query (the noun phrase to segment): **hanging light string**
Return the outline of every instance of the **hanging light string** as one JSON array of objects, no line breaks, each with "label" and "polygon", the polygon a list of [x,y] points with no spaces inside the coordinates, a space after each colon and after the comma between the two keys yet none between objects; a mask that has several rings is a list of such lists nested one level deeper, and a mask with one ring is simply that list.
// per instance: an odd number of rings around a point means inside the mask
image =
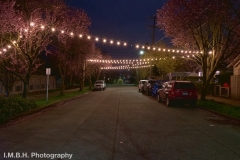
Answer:
[{"label": "hanging light string", "polygon": [[119,66],[105,67],[101,67],[102,70],[122,70],[131,69],[144,68],[148,68],[154,65],[149,65],[135,66],[125,65],[123,66]]},{"label": "hanging light string", "polygon": [[176,56],[161,58],[151,58],[135,59],[92,59],[86,60],[93,63],[99,63],[116,64],[131,64],[146,63],[144,64],[151,62],[157,61],[166,60],[170,58],[175,59],[178,57],[179,58],[191,58],[196,56],[194,55],[187,55],[183,56]]},{"label": "hanging light string", "polygon": [[[52,32],[60,34],[64,34],[68,35],[72,37],[74,36],[78,36],[80,38],[84,38],[88,40],[93,40],[96,42],[102,42],[103,44],[107,44],[121,46],[125,46],[129,45],[126,43],[128,42],[115,40],[113,39],[101,38],[97,36],[94,36],[80,33],[68,32],[58,29],[54,27],[48,27]],[[165,52],[178,53],[183,53],[191,55],[195,55],[200,53],[204,53],[201,51],[181,50],[181,49],[162,48],[153,46],[149,46],[136,44],[135,45],[131,45],[131,46],[135,46],[136,49],[143,49],[148,50]],[[0,55],[1,54],[8,51],[8,50],[12,48],[13,47],[9,44],[4,47],[1,47],[0,51]],[[31,28],[35,27],[39,27],[42,30],[46,30],[47,27],[43,25],[37,25],[33,22],[30,22],[30,24]],[[13,45],[17,43],[16,41],[12,41],[12,43]],[[24,31],[26,32],[30,29],[26,29]],[[210,55],[210,52],[209,53]]]}]

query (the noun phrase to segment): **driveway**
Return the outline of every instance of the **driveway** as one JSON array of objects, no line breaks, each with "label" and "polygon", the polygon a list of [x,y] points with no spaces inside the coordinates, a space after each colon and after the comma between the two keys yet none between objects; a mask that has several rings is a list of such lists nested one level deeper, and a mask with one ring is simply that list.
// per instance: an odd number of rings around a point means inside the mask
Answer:
[{"label": "driveway", "polygon": [[[109,87],[104,91],[100,91],[90,92],[75,100],[23,119],[13,125],[6,127],[0,129],[0,159],[4,159],[7,155],[16,157],[20,155],[25,159],[60,159],[58,158],[80,160],[84,159],[111,160],[131,160],[135,159],[142,160],[167,160],[176,160],[174,159],[191,160],[210,160],[214,159],[219,160],[240,160],[240,127],[216,123],[214,122],[222,118],[209,112],[199,109],[194,109],[187,107],[168,107],[163,103],[158,103],[156,99],[143,95],[139,93],[137,87],[129,86],[124,87]],[[60,154],[64,155],[61,158]]]}]

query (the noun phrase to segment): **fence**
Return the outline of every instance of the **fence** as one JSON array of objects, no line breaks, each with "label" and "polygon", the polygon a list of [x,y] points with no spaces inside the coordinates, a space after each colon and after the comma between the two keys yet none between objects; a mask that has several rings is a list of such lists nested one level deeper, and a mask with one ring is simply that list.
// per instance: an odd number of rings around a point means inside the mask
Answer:
[{"label": "fence", "polygon": [[231,76],[231,98],[233,99],[240,100],[240,76]]}]

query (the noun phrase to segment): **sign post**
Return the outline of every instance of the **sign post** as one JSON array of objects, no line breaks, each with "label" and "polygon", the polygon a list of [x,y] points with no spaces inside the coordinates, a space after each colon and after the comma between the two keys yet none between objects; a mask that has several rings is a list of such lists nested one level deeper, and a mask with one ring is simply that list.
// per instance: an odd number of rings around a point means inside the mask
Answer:
[{"label": "sign post", "polygon": [[46,102],[48,102],[48,90],[49,80],[49,76],[51,73],[51,68],[46,68],[47,82],[46,91],[47,89],[46,98]]}]

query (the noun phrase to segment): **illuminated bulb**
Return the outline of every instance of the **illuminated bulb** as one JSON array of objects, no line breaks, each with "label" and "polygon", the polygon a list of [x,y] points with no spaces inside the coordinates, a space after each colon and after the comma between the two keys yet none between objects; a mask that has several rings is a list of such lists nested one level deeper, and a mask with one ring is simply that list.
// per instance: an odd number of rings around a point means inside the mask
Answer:
[{"label": "illuminated bulb", "polygon": [[8,50],[4,48],[3,51],[6,52]]},{"label": "illuminated bulb", "polygon": [[1,50],[0,53],[1,54],[2,54]]},{"label": "illuminated bulb", "polygon": [[74,35],[72,31],[70,34],[72,37]]},{"label": "illuminated bulb", "polygon": [[144,47],[146,46],[142,46],[142,49],[146,48]]},{"label": "illuminated bulb", "polygon": [[13,41],[13,44],[16,44],[16,41]]},{"label": "illuminated bulb", "polygon": [[150,48],[151,47],[148,47],[148,51]]},{"label": "illuminated bulb", "polygon": [[154,51],[156,48],[153,48]]},{"label": "illuminated bulb", "polygon": [[166,49],[163,49],[164,52]]},{"label": "illuminated bulb", "polygon": [[26,29],[23,31],[27,32],[29,30]]},{"label": "illuminated bulb", "polygon": [[44,29],[46,27],[42,25],[41,28],[42,29]]},{"label": "illuminated bulb", "polygon": [[52,31],[55,32],[55,28],[52,28]]},{"label": "illuminated bulb", "polygon": [[64,31],[64,30],[62,30],[61,32],[63,35]]},{"label": "illuminated bulb", "polygon": [[158,51],[162,50],[160,49],[162,48],[158,48]]},{"label": "illuminated bulb", "polygon": [[21,38],[22,38],[22,35],[18,36]]},{"label": "illuminated bulb", "polygon": [[174,55],[172,58],[175,59]]},{"label": "illuminated bulb", "polygon": [[91,37],[89,36],[86,38],[91,39]]},{"label": "illuminated bulb", "polygon": [[80,34],[79,37],[82,38],[82,34]]},{"label": "illuminated bulb", "polygon": [[103,42],[106,43],[106,39],[103,39]]},{"label": "illuminated bulb", "polygon": [[30,26],[34,26],[34,22],[32,22],[31,21]]},{"label": "illuminated bulb", "polygon": [[10,44],[9,46],[8,44],[8,48],[11,48]]},{"label": "illuminated bulb", "polygon": [[117,42],[117,45],[120,45],[120,42]]},{"label": "illuminated bulb", "polygon": [[95,41],[99,41],[99,38],[95,38]]},{"label": "illuminated bulb", "polygon": [[111,39],[110,43],[113,44],[113,41]]},{"label": "illuminated bulb", "polygon": [[139,45],[136,45],[136,48],[139,48]]},{"label": "illuminated bulb", "polygon": [[128,45],[126,44],[128,43],[124,43],[124,46]]}]

